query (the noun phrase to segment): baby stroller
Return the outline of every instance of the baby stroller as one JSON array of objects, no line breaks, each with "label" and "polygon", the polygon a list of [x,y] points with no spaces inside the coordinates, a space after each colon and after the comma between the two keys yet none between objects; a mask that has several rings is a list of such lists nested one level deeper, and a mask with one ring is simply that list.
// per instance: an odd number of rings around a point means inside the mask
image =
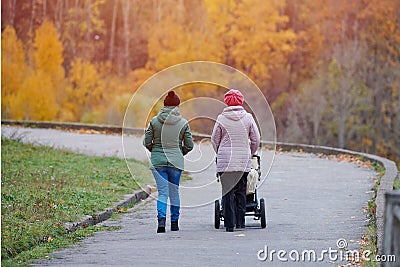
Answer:
[{"label": "baby stroller", "polygon": [[[265,228],[267,223],[265,207],[265,202],[263,198],[258,201],[257,190],[257,181],[261,181],[261,176],[260,155],[253,155],[252,160],[252,167],[249,173],[247,181],[246,200],[246,212],[245,216],[254,216],[254,220],[260,220],[261,224],[261,228]],[[215,202],[215,219],[214,225],[216,229],[219,229],[221,220],[223,222],[223,213],[222,206],[218,198]],[[219,182],[219,176],[217,173],[217,178]]]}]

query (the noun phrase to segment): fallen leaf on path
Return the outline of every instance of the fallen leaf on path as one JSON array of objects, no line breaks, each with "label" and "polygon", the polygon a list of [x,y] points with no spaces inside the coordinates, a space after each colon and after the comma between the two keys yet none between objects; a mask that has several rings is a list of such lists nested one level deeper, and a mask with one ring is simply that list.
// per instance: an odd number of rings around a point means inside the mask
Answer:
[{"label": "fallen leaf on path", "polygon": [[238,237],[244,237],[246,235],[244,234],[238,234],[234,236]]}]

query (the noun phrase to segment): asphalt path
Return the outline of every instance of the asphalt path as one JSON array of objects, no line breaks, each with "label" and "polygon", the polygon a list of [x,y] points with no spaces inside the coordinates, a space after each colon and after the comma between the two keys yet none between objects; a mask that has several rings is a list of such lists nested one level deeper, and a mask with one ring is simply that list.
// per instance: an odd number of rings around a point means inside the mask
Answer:
[{"label": "asphalt path", "polygon": [[[219,230],[214,228],[214,200],[218,198],[221,192],[220,185],[215,178],[214,154],[209,143],[205,141],[197,145],[185,161],[193,179],[182,184],[181,192],[182,205],[180,223],[180,231],[171,233],[167,219],[167,232],[163,234],[156,234],[156,194],[152,195],[116,220],[111,220],[101,223],[106,226],[120,226],[122,230],[100,232],[73,247],[53,253],[49,260],[39,261],[36,266],[244,266],[335,266],[347,263],[344,250],[338,249],[343,247],[347,250],[358,250],[367,224],[365,209],[372,195],[373,179],[377,174],[373,171],[348,162],[339,162],[304,153],[274,153],[266,150],[260,151],[263,159],[271,159],[272,167],[267,160],[262,169],[263,173],[268,175],[258,189],[259,198],[265,198],[267,217],[267,228],[261,229],[259,220],[255,220],[251,217],[246,217],[246,228],[228,234],[222,226]],[[144,161],[148,161],[148,156],[142,146],[142,137],[134,136],[124,136],[124,142],[119,135],[85,134],[55,130],[2,127],[2,135],[18,139],[25,142],[65,149],[87,154],[102,156],[133,157]]]}]

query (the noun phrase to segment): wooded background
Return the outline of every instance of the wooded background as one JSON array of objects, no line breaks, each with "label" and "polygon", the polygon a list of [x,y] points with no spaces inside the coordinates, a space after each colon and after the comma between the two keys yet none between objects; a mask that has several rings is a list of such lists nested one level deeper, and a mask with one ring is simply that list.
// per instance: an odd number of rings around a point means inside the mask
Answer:
[{"label": "wooded background", "polygon": [[[2,119],[72,121],[121,125],[126,107],[135,90],[151,75],[169,66],[186,61],[201,60],[220,62],[241,70],[257,83],[270,103],[275,117],[279,141],[296,142],[345,148],[377,154],[400,161],[400,1],[392,0],[144,0],[2,0]],[[188,89],[180,91],[183,99],[191,98],[199,85],[193,85]],[[222,98],[221,94],[207,90],[210,96]]]}]

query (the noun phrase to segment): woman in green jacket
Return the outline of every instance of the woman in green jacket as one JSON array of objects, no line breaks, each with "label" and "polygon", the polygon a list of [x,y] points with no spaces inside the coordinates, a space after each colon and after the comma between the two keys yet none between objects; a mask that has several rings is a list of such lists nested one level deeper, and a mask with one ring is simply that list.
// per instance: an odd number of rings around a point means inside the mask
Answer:
[{"label": "woman in green jacket", "polygon": [[157,185],[158,193],[157,207],[158,217],[158,224],[157,233],[165,233],[166,215],[168,196],[170,199],[171,227],[171,231],[179,231],[178,223],[180,207],[179,186],[181,174],[184,167],[184,156],[193,149],[193,141],[188,122],[181,115],[178,107],[180,103],[179,97],[171,90],[164,100],[164,106],[156,116],[151,121],[145,133],[143,144],[151,153],[151,169]]}]

